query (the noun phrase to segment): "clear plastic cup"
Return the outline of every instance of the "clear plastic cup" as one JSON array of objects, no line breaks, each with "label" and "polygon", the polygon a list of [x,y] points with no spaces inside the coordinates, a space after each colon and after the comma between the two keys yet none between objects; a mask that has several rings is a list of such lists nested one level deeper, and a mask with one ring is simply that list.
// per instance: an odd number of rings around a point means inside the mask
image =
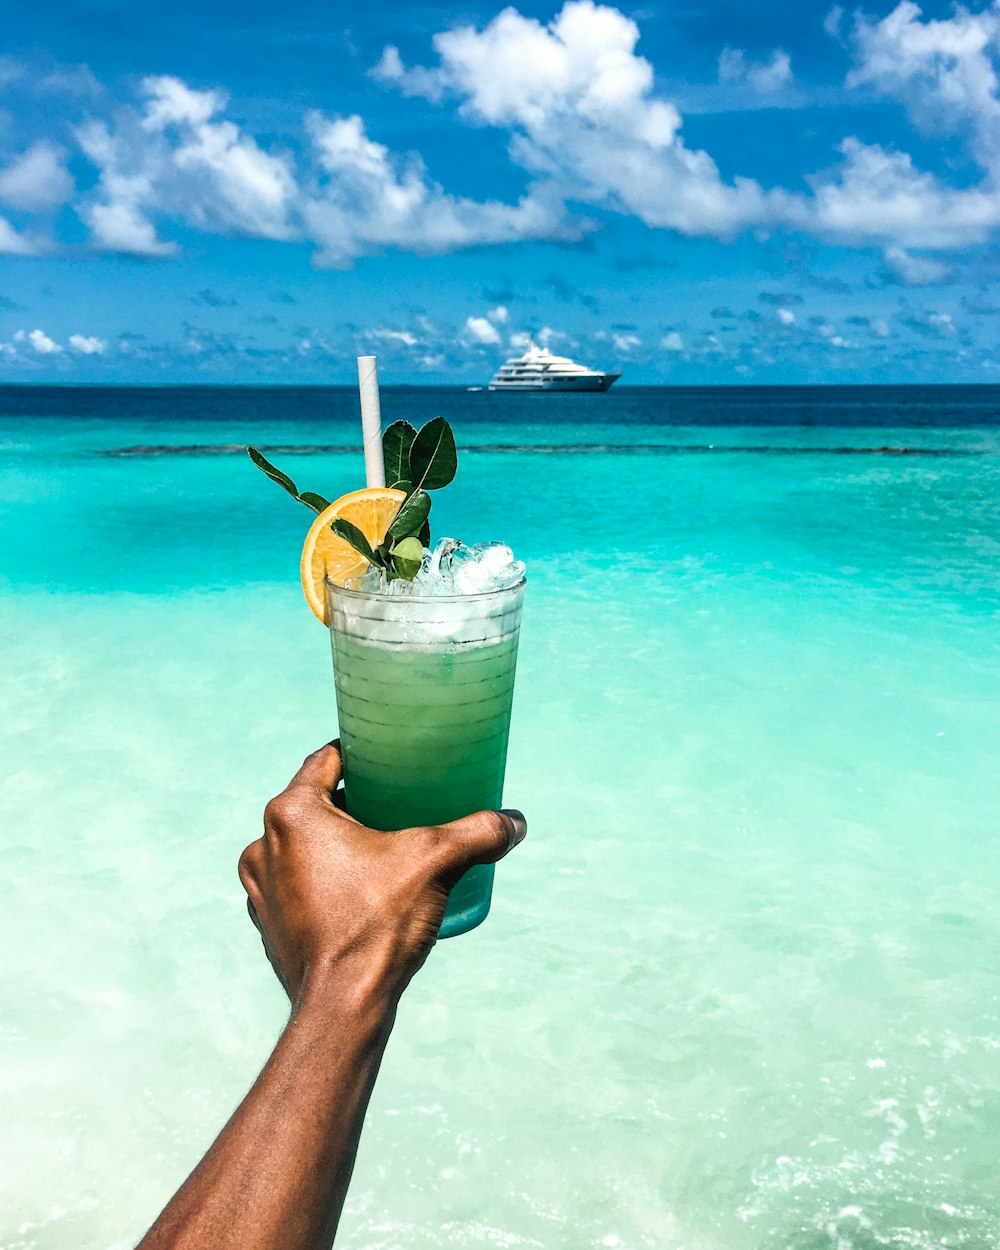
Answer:
[{"label": "clear plastic cup", "polygon": [[[482,809],[501,807],[524,583],[523,579],[513,587],[479,594],[438,596],[392,596],[351,590],[326,582],[347,811],[367,826],[388,831],[419,825],[441,824]],[[494,865],[472,867],[452,889],[439,936],[448,937],[466,932],[484,921],[490,906]]]}]

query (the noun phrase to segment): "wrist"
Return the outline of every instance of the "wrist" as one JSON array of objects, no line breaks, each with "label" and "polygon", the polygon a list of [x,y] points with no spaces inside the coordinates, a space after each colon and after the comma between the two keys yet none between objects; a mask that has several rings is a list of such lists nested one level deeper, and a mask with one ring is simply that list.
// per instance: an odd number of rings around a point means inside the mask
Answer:
[{"label": "wrist", "polygon": [[373,1036],[391,1028],[402,989],[387,972],[376,963],[367,962],[360,967],[351,967],[351,961],[341,956],[317,957],[307,966],[302,984],[293,1004],[292,1018],[302,1017],[323,1019],[332,1025],[350,1022]]}]

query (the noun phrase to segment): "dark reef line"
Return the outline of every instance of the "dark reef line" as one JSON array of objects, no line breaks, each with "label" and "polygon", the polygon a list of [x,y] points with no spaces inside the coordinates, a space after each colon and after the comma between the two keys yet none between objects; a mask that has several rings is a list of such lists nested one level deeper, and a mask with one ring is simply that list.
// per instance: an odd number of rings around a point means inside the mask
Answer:
[{"label": "dark reef line", "polygon": [[[683,445],[650,443],[636,444],[497,444],[463,444],[462,453],[483,454],[698,454],[703,453],[797,455],[867,455],[935,457],[961,457],[983,454],[973,449],[881,446],[877,447],[839,446],[726,445],[712,444]],[[104,449],[92,454],[116,458],[149,458],[167,456],[235,455],[245,452],[245,446],[238,444],[196,444],[192,445],[140,445]],[[260,449],[268,454],[291,455],[336,454],[361,454],[360,445],[277,445],[259,444]]]}]

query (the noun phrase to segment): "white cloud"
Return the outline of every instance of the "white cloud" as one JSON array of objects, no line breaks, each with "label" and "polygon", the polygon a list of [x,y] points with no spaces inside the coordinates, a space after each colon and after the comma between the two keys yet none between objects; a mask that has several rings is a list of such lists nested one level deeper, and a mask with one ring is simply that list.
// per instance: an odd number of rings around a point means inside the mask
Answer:
[{"label": "white cloud", "polygon": [[500,305],[490,311],[486,314],[488,319],[497,324],[507,324],[509,320],[509,311],[505,306]]},{"label": "white cloud", "polygon": [[0,89],[16,86],[22,91],[35,95],[59,94],[81,97],[98,97],[102,91],[100,83],[86,64],[57,64],[46,72],[39,73],[37,64],[6,55],[0,55]]},{"label": "white cloud", "polygon": [[424,254],[437,254],[479,244],[494,244],[533,239],[576,239],[585,226],[568,222],[561,201],[550,195],[529,193],[513,204],[496,201],[479,202],[450,195],[428,177],[420,157],[401,158],[368,137],[361,117],[328,119],[314,112],[308,121],[322,175],[301,209],[309,235],[320,246],[317,263],[332,266],[347,266],[355,257],[399,246]]},{"label": "white cloud", "polygon": [[194,91],[178,79],[163,75],[142,80],[143,108],[121,110],[114,125],[95,120],[78,129],[76,138],[101,175],[96,194],[79,210],[99,247],[153,257],[174,254],[176,246],[159,239],[153,218],[168,216],[199,228],[271,239],[288,239],[295,235],[289,217],[296,188],[288,159],[264,152],[253,139],[228,120],[213,120],[227,103],[223,93]]},{"label": "white cloud", "polygon": [[[958,189],[917,168],[909,155],[850,137],[843,140],[839,165],[810,179],[812,199],[780,189],[767,190],[748,177],[724,181],[709,153],[688,148],[680,136],[681,116],[673,103],[655,94],[651,64],[636,54],[638,26],[618,10],[586,0],[569,0],[547,25],[507,8],[480,31],[468,25],[444,31],[433,38],[439,60],[435,68],[407,68],[395,50],[383,57],[377,75],[407,92],[438,100],[452,95],[469,121],[509,129],[511,157],[562,199],[594,204],[634,215],[648,225],[727,240],[745,228],[801,229],[841,245],[948,249],[983,243],[1000,225],[1000,200],[991,184]],[[985,50],[1000,22],[1000,5],[974,18],[963,10],[947,22],[921,22],[917,6],[905,2],[880,24],[857,19],[853,41],[857,62],[848,81],[899,95],[918,118],[932,111],[974,127],[980,154],[1000,149],[996,79]],[[778,48],[766,62],[752,62],[739,49],[727,48],[720,59],[720,78],[774,91],[792,79],[788,56]],[[929,107],[919,107],[921,91],[932,97]],[[838,30],[839,17],[832,14],[827,27]]]},{"label": "white cloud", "polygon": [[88,65],[84,64],[57,65],[37,81],[38,88],[45,93],[59,93],[71,96],[97,98],[102,94],[102,86]]},{"label": "white cloud", "polygon": [[33,240],[20,233],[4,218],[0,216],[0,255],[25,256],[37,255],[40,250],[39,245]]},{"label": "white cloud", "polygon": [[162,131],[173,125],[197,127],[204,126],[227,105],[226,94],[215,91],[201,91],[190,88],[180,79],[170,76],[150,76],[143,81],[143,88],[148,97],[148,103],[141,124],[143,129],[152,133]]},{"label": "white cloud", "polygon": [[957,328],[954,324],[951,314],[947,313],[931,313],[927,318],[927,325],[944,337],[952,337],[958,334]]},{"label": "white cloud", "polygon": [[154,225],[145,215],[140,203],[152,190],[146,179],[125,179],[104,173],[101,180],[109,196],[109,202],[88,205],[80,212],[84,220],[90,227],[94,241],[103,249],[151,258],[163,258],[177,255],[179,251],[177,244],[159,239]]},{"label": "white cloud", "polygon": [[65,165],[65,152],[46,141],[39,141],[0,169],[0,200],[18,209],[30,211],[58,206],[71,198],[74,190],[74,182]]},{"label": "white cloud", "polygon": [[743,51],[727,45],[720,54],[718,62],[718,77],[720,82],[740,81],[746,77],[746,59]]},{"label": "white cloud", "polygon": [[891,247],[885,250],[884,255],[886,269],[892,280],[909,286],[932,285],[946,280],[951,272],[950,267],[942,262],[930,258],[912,255],[903,248]]},{"label": "white cloud", "polygon": [[776,312],[776,316],[783,326],[791,326],[795,321],[795,314],[791,309],[783,307],[779,307]]},{"label": "white cloud", "polygon": [[685,346],[684,341],[680,333],[676,331],[669,331],[662,339],[660,345],[662,349],[671,352],[681,352],[685,350]]},{"label": "white cloud", "polygon": [[13,336],[13,341],[17,343],[28,343],[38,354],[45,355],[60,354],[63,350],[62,346],[53,340],[42,329],[35,329],[29,332],[18,330]]},{"label": "white cloud", "polygon": [[959,332],[951,313],[929,310],[917,313],[909,313],[900,317],[902,324],[924,337],[935,339],[950,339],[958,336]]},{"label": "white cloud", "polygon": [[[508,6],[480,28],[459,25],[434,35],[435,64],[408,68],[395,48],[387,48],[372,75],[407,94],[457,102],[458,115],[474,126],[496,126],[505,136],[514,170],[499,171],[497,184],[518,180],[516,198],[481,201],[453,194],[437,182],[418,154],[393,151],[369,135],[363,118],[310,115],[304,121],[311,145],[296,157],[229,120],[226,92],[196,89],[175,76],[142,79],[137,100],[109,114],[105,96],[93,94],[95,117],[75,131],[81,150],[97,169],[97,184],[75,205],[96,247],[154,258],[178,254],[170,232],[177,226],[228,235],[313,242],[319,266],[349,266],[357,257],[399,248],[422,254],[533,240],[575,241],[595,226],[572,215],[569,205],[590,205],[636,217],[648,226],[727,241],[744,230],[792,229],[840,245],[881,248],[886,254],[884,274],[909,285],[928,285],[947,274],[945,261],[914,254],[914,249],[944,251],[987,242],[1000,228],[1000,90],[995,66],[1000,42],[1000,0],[976,15],[960,8],[947,20],[928,20],[907,0],[881,21],[858,17],[847,40],[854,57],[849,83],[899,99],[923,130],[962,135],[986,174],[979,185],[955,185],[918,167],[907,153],[848,136],[833,167],[807,178],[812,194],[766,187],[749,177],[724,178],[709,153],[685,144],[679,108],[657,88],[652,64],[638,53],[639,26],[621,10],[592,0],[568,0],[547,24]],[[0,169],[0,198],[28,211],[60,204],[73,189],[62,150],[42,140]],[[766,93],[792,82],[790,58],[779,48],[757,62],[735,47],[720,56],[719,79]],[[47,249],[40,234],[0,218],[0,253],[27,255]],[[508,324],[498,308],[484,318],[495,327]],[[840,18],[831,13],[826,27],[839,32]]]},{"label": "white cloud", "polygon": [[379,61],[370,72],[372,77],[380,81],[394,83],[405,95],[422,97],[437,102],[443,97],[445,89],[444,85],[436,71],[416,68],[406,68],[403,64],[398,48],[392,45],[387,45]]},{"label": "white cloud", "polygon": [[617,10],[588,0],[569,0],[547,25],[507,7],[481,31],[469,26],[448,30],[433,37],[440,64],[434,68],[407,69],[397,54],[384,56],[377,73],[406,92],[438,99],[450,94],[460,99],[460,112],[472,122],[511,129],[510,156],[563,199],[580,200],[638,216],[646,225],[673,228],[685,234],[728,237],[748,225],[770,225],[799,217],[794,198],[782,192],[766,192],[755,182],[741,177],[727,184],[708,153],[688,148],[679,135],[681,116],[672,102],[654,95],[652,65],[634,52],[640,34],[636,23]]},{"label": "white cloud", "polygon": [[547,348],[551,346],[554,340],[567,338],[568,336],[563,332],[546,325],[534,334],[527,331],[518,331],[510,334],[508,342],[511,349],[524,350],[533,344]]},{"label": "white cloud", "polygon": [[612,343],[615,349],[620,353],[624,355],[629,355],[641,346],[641,339],[633,333],[616,333],[612,335]]},{"label": "white cloud", "polygon": [[1000,8],[995,3],[974,14],[960,5],[950,19],[922,21],[922,10],[909,0],[903,0],[886,18],[874,23],[861,14],[856,16],[853,37],[857,62],[848,77],[848,86],[870,86],[903,102],[915,122],[929,133],[967,132],[976,157],[985,168],[994,168],[1000,156],[1000,101],[993,59],[1000,41]]},{"label": "white cloud", "polygon": [[408,347],[416,346],[420,340],[410,331],[385,328],[377,328],[365,331],[363,338],[382,340],[390,342],[395,342]]},{"label": "white cloud", "polygon": [[789,55],[780,49],[774,50],[767,62],[755,62],[748,59],[742,50],[727,46],[719,56],[718,75],[720,82],[745,82],[763,94],[772,93],[789,84],[793,77]]},{"label": "white cloud", "polygon": [[501,339],[498,331],[491,321],[484,317],[469,316],[465,323],[464,330],[467,336],[475,343],[486,345],[495,345],[500,343]]},{"label": "white cloud", "polygon": [[75,351],[83,355],[104,355],[107,349],[107,341],[95,336],[86,336],[75,333],[69,336],[69,345]]},{"label": "white cloud", "polygon": [[516,202],[478,201],[450,195],[429,177],[418,155],[400,156],[368,137],[361,117],[326,118],[315,112],[305,119],[312,146],[304,158],[308,170],[297,172],[289,155],[265,151],[255,139],[223,116],[228,101],[223,91],[194,89],[176,77],[160,76],[143,79],[140,106],[120,109],[113,120],[92,120],[75,132],[82,150],[99,171],[99,186],[78,208],[98,247],[152,258],[176,255],[178,245],[161,236],[161,222],[170,219],[201,230],[280,240],[306,237],[316,243],[318,265],[346,266],[359,256],[399,247],[431,255],[470,246],[538,239],[569,241],[579,238],[589,223],[570,220],[562,199],[549,188],[532,189]]},{"label": "white cloud", "polygon": [[877,317],[869,318],[869,328],[872,334],[877,337],[884,338],[889,337],[890,333],[890,327],[885,319]]},{"label": "white cloud", "polygon": [[866,144],[853,137],[844,140],[840,147],[844,160],[832,177],[811,179],[815,189],[814,230],[837,241],[852,243],[874,243],[897,247],[954,248],[985,241],[1000,221],[1000,199],[988,189],[955,190],[940,183],[933,175],[917,170],[909,155]]},{"label": "white cloud", "polygon": [[[879,22],[856,14],[852,37],[855,63],[846,80],[849,87],[867,87],[901,102],[916,125],[927,134],[961,136],[987,177],[978,185],[957,189],[917,170],[909,156],[850,139],[842,146],[845,152],[844,197],[834,190],[820,211],[829,226],[830,213],[855,219],[845,223],[846,242],[862,237],[886,242],[897,251],[895,262],[887,256],[888,272],[907,284],[927,284],[942,278],[931,276],[935,262],[908,258],[899,250],[916,246],[951,248],[984,242],[1000,223],[1000,206],[995,187],[1000,174],[1000,88],[994,62],[1000,42],[1000,5],[995,3],[975,14],[960,6],[951,18],[923,21],[920,7],[905,0]],[[854,196],[855,212],[849,212],[846,200]]]}]

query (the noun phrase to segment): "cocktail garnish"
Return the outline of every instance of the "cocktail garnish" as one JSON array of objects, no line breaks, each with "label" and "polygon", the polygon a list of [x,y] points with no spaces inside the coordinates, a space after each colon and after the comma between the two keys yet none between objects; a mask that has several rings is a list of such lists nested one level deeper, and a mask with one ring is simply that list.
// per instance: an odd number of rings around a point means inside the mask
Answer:
[{"label": "cocktail garnish", "polygon": [[[419,569],[424,547],[430,547],[429,514],[432,502],[427,492],[445,487],[454,479],[457,469],[457,451],[453,432],[445,418],[436,417],[417,430],[408,421],[396,421],[383,432],[383,451],[386,479],[390,489],[402,492],[402,502],[384,534],[369,537],[345,517],[336,516],[329,523],[329,528],[372,566],[384,570],[387,582],[397,579],[412,580]],[[300,492],[291,477],[268,461],[258,449],[248,446],[248,455],[256,466],[294,498],[319,515],[331,506],[325,498],[313,492]]]}]

